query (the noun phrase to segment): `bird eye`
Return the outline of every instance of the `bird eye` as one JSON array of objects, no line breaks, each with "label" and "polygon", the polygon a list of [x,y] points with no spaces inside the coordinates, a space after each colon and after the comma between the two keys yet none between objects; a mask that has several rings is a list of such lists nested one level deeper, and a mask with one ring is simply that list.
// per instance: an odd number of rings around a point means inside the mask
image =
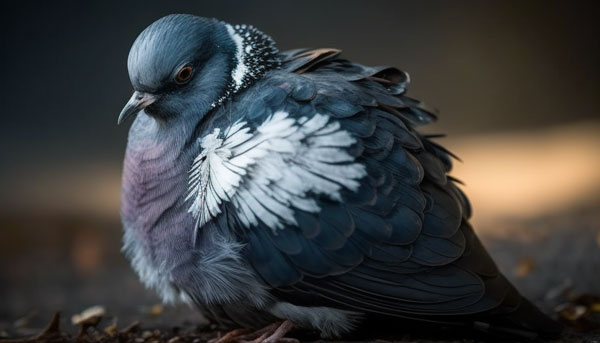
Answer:
[{"label": "bird eye", "polygon": [[175,81],[179,84],[184,84],[188,82],[191,78],[193,74],[193,67],[190,65],[184,65],[178,72],[175,78]]}]

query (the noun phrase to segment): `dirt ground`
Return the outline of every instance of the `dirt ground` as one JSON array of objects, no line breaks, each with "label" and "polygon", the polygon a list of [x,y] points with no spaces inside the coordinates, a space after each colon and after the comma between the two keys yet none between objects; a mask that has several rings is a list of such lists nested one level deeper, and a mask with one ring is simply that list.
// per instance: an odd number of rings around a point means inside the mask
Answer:
[{"label": "dirt ground", "polygon": [[[194,310],[184,307],[162,307],[153,292],[144,289],[120,252],[120,226],[118,221],[84,218],[43,216],[31,217],[15,215],[1,219],[0,242],[0,320],[0,342],[48,341],[111,342],[187,342],[202,343],[222,333],[212,327]],[[476,229],[500,267],[522,292],[545,312],[566,324],[567,330],[557,342],[600,342],[600,224],[600,201],[561,212],[529,219],[517,219],[483,224]],[[477,334],[448,332],[434,333],[414,332],[409,334],[403,331],[393,338],[372,334],[375,339],[403,342],[507,342],[506,338],[495,339]],[[72,316],[92,306],[102,306],[105,312],[98,323],[87,323],[83,332],[80,325],[72,325]],[[62,312],[59,331],[54,327],[39,337],[57,310]],[[317,341],[319,337],[308,333],[295,333],[304,341]]]}]

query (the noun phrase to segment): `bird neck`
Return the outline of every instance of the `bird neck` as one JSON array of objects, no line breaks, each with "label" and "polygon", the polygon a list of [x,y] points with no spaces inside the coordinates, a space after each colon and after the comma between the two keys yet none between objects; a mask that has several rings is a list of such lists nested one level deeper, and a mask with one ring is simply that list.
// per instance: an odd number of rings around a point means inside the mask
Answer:
[{"label": "bird neck", "polygon": [[224,23],[230,37],[233,41],[236,47],[236,52],[233,58],[233,66],[230,79],[225,91],[219,99],[211,104],[212,109],[219,106],[227,99],[236,93],[246,88],[262,77],[266,72],[274,68],[278,68],[281,64],[279,53],[272,38],[254,27],[249,25],[236,25],[234,26]]}]

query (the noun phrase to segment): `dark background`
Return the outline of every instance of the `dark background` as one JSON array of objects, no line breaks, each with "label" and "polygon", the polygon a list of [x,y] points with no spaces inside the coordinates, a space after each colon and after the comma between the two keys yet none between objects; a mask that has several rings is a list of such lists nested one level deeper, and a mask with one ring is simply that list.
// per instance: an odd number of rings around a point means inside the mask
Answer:
[{"label": "dark background", "polygon": [[[581,292],[600,287],[600,279],[591,271],[600,267],[600,232],[599,228],[600,160],[600,38],[600,10],[590,1],[205,1],[57,1],[3,1],[0,8],[1,59],[0,64],[0,268],[5,271],[0,278],[0,322],[34,311],[44,315],[61,307],[70,313],[98,303],[108,306],[116,315],[157,302],[151,293],[144,292],[120,254],[120,226],[118,218],[120,168],[129,124],[118,128],[116,117],[132,92],[126,68],[127,53],[136,36],[154,20],[171,13],[188,13],[218,18],[234,24],[250,23],[273,37],[281,50],[302,47],[335,47],[344,50],[343,57],[370,65],[395,65],[411,74],[410,94],[441,110],[440,121],[425,131],[449,133],[446,143],[466,161],[456,173],[467,182],[467,193],[472,196],[479,231],[508,275],[525,259],[539,261],[530,279],[513,275],[517,284],[531,297],[542,299],[546,291],[567,279]],[[530,252],[538,238],[549,240],[541,257]],[[578,255],[558,263],[556,256]],[[526,239],[515,238],[514,232],[525,233]]]},{"label": "dark background", "polygon": [[1,96],[2,124],[0,130],[1,160],[12,168],[25,164],[56,163],[57,159],[119,159],[125,142],[126,129],[115,125],[117,115],[130,94],[126,63],[129,47],[140,32],[153,21],[169,13],[188,13],[217,18],[233,23],[251,23],[272,36],[281,50],[300,47],[335,47],[343,49],[345,57],[370,65],[395,65],[409,72],[412,78],[411,93],[443,111],[438,130],[453,134],[538,127],[598,117],[600,68],[600,51],[598,23],[600,11],[585,3],[574,1],[331,1],[306,2],[286,1],[207,1],[163,1],[101,1],[55,2],[3,1],[0,31],[2,35]]}]

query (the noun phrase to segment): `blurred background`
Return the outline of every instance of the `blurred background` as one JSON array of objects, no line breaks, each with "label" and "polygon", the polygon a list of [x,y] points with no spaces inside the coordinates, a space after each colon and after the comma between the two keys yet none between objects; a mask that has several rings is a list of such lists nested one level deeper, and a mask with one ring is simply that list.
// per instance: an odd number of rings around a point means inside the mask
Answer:
[{"label": "blurred background", "polygon": [[[0,114],[0,333],[20,325],[21,331],[43,324],[55,310],[62,309],[68,316],[92,305],[102,305],[115,316],[157,315],[157,298],[140,284],[120,252],[119,192],[121,167],[128,126],[117,127],[116,117],[132,92],[125,64],[131,43],[145,27],[163,15],[180,12],[214,17],[233,23],[251,23],[274,38],[281,50],[302,47],[335,47],[343,50],[343,57],[369,65],[394,65],[410,73],[412,81],[409,94],[441,110],[439,122],[423,130],[449,135],[439,141],[463,159],[456,163],[454,175],[465,182],[464,189],[473,202],[475,227],[508,277],[548,313],[575,294],[600,293],[600,244],[600,10],[592,2],[570,1],[252,1],[223,0],[212,2],[189,1],[59,2],[2,1],[1,8]],[[170,309],[169,320],[201,320],[184,309]]]}]

